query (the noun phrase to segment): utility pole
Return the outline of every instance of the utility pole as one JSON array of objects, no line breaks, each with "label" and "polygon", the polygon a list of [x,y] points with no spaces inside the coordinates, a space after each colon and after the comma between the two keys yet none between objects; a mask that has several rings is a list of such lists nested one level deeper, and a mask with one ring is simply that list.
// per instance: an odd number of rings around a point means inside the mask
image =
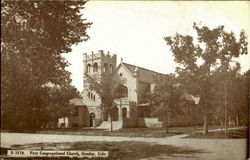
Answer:
[{"label": "utility pole", "polygon": [[225,136],[227,136],[227,80],[225,75],[224,89],[224,97],[225,95],[224,99],[225,111]]},{"label": "utility pole", "polygon": [[112,120],[112,116],[110,117],[111,121],[111,133],[113,131],[113,127]]},{"label": "utility pole", "polygon": [[112,120],[113,122],[112,116],[113,118],[113,109],[112,105],[109,109],[110,121],[110,125],[111,129],[110,127],[111,133],[113,130],[113,124]]}]

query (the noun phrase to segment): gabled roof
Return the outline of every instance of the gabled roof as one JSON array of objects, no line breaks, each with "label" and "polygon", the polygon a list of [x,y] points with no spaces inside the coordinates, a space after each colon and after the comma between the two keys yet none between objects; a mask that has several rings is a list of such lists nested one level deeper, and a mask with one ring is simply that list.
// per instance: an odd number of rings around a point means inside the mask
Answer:
[{"label": "gabled roof", "polygon": [[82,99],[80,98],[74,98],[70,100],[70,105],[79,106],[85,106],[85,104],[84,104]]},{"label": "gabled roof", "polygon": [[154,71],[141,67],[126,63],[122,62],[123,66],[124,64],[126,68],[133,74],[134,74],[135,69],[137,66],[139,73],[141,71],[150,72],[156,74],[154,73],[164,75],[166,75],[155,71]]},{"label": "gabled roof", "polygon": [[139,74],[139,77],[138,77],[140,81],[148,83],[152,83],[154,82],[154,78],[159,77],[163,77],[167,76],[167,75],[157,72],[150,70],[137,66],[122,62],[123,63],[120,63],[118,67],[117,66],[117,70],[120,66],[122,66],[133,76],[135,72],[136,67]]}]

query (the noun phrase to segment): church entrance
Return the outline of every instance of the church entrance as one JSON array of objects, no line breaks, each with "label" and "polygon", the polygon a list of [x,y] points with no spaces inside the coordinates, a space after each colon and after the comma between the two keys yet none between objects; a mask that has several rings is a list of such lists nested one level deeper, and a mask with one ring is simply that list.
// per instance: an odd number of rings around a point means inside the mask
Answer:
[{"label": "church entrance", "polygon": [[95,115],[96,114],[92,113],[90,115],[90,127],[93,127],[94,125]]},{"label": "church entrance", "polygon": [[103,109],[103,121],[108,121],[108,115],[109,113],[107,109]]},{"label": "church entrance", "polygon": [[125,108],[122,108],[122,116],[123,118],[127,118],[127,108],[123,107]]},{"label": "church entrance", "polygon": [[119,111],[118,107],[113,107],[112,110],[112,120],[114,121],[118,121],[118,109]]}]

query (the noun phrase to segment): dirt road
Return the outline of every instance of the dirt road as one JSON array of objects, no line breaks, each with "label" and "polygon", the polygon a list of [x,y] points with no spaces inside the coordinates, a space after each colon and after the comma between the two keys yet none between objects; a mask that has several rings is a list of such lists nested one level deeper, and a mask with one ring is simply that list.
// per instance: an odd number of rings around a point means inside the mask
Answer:
[{"label": "dirt road", "polygon": [[[180,159],[195,160],[199,159],[202,160],[246,160],[246,149],[247,139],[196,139],[182,138],[188,135],[179,135],[170,137],[162,138],[153,138],[131,137],[125,137],[103,136],[91,136],[69,135],[63,135],[41,134],[37,134],[15,133],[1,133],[1,147],[9,147],[12,145],[18,144],[39,143],[50,142],[48,143],[59,142],[66,142],[89,141],[119,141],[117,142],[124,141],[139,141],[151,143],[155,143],[163,145],[172,145],[178,147],[184,147],[194,149],[199,149],[203,151],[202,153],[198,153],[193,157],[183,157]],[[169,157],[153,157],[156,159],[172,159]],[[152,159],[152,157],[149,158]]]}]

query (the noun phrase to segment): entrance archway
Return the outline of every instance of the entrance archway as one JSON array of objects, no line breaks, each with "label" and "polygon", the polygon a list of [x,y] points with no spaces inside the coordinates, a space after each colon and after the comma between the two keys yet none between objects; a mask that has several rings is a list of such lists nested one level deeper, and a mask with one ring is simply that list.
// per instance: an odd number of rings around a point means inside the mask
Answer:
[{"label": "entrance archway", "polygon": [[95,114],[94,113],[90,113],[90,127],[93,127],[95,118]]},{"label": "entrance archway", "polygon": [[123,118],[127,118],[127,108],[123,107],[125,108],[122,108],[122,116]]},{"label": "entrance archway", "polygon": [[104,121],[108,121],[108,115],[109,113],[107,109],[103,109],[103,119]]},{"label": "entrance archway", "polygon": [[113,107],[112,110],[112,120],[114,121],[118,121],[118,109],[119,111],[118,107]]}]

